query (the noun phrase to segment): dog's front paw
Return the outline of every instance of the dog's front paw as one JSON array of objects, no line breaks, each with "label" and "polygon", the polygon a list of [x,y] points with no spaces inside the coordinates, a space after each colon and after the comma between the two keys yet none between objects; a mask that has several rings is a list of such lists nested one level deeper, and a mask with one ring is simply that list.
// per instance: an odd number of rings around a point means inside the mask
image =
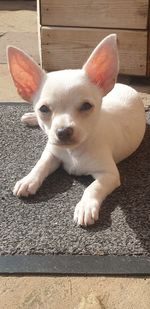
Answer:
[{"label": "dog's front paw", "polygon": [[97,219],[98,221],[99,216],[99,212],[100,204],[96,199],[86,198],[88,199],[81,199],[81,200],[76,206],[74,214],[74,220],[77,224],[78,225],[85,226],[94,224]]},{"label": "dog's front paw", "polygon": [[38,126],[38,121],[35,113],[33,112],[31,113],[25,113],[21,118],[21,122],[25,123],[27,125],[32,127],[37,126]]},{"label": "dog's front paw", "polygon": [[29,197],[27,196],[31,195],[35,194],[38,189],[39,188],[41,184],[39,179],[37,178],[39,177],[31,176],[30,174],[28,175],[17,182],[14,188],[13,193],[15,195],[19,197],[23,196],[25,197]]}]

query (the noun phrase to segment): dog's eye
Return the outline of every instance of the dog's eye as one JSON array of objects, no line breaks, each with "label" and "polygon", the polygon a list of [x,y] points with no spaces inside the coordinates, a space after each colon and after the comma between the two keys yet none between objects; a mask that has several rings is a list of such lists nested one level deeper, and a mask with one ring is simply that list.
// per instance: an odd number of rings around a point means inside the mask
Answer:
[{"label": "dog's eye", "polygon": [[49,113],[50,111],[50,110],[46,105],[42,105],[39,109],[42,113]]},{"label": "dog's eye", "polygon": [[80,107],[79,110],[82,111],[87,111],[91,109],[92,109],[93,105],[88,102],[84,102]]}]

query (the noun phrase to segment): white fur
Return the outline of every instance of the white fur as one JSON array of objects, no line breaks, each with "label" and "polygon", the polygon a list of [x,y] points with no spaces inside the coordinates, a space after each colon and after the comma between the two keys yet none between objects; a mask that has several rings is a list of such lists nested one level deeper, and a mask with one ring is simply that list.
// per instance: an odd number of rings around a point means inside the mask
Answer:
[{"label": "white fur", "polygon": [[[140,97],[136,91],[130,87],[122,84],[115,84],[114,88],[104,97],[102,89],[93,83],[87,75],[85,69],[79,70],[67,70],[49,73],[43,86],[38,93],[34,103],[35,114],[29,114],[29,121],[32,125],[38,123],[48,136],[48,142],[44,151],[39,161],[30,173],[16,184],[14,190],[14,194],[18,196],[27,196],[30,194],[35,194],[45,178],[57,168],[62,163],[64,168],[68,173],[78,175],[92,175],[95,180],[85,190],[81,199],[75,208],[74,219],[78,225],[86,225],[93,224],[99,217],[100,206],[107,195],[120,185],[120,181],[119,172],[116,163],[127,157],[135,151],[141,142],[143,138],[145,130],[145,118],[144,107]],[[59,144],[56,132],[58,129],[67,126],[71,126],[74,130],[73,138],[74,142],[71,144]],[[83,113],[79,112],[79,108],[82,102],[87,102],[93,103],[93,110]],[[38,110],[44,103],[52,110],[51,115],[44,115]],[[28,122],[28,113],[23,119]]]}]

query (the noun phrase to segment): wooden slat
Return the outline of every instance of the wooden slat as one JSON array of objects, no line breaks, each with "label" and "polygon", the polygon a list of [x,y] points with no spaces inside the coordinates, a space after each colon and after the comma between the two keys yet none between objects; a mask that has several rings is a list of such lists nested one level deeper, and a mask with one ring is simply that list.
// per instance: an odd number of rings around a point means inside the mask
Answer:
[{"label": "wooden slat", "polygon": [[116,32],[118,36],[119,47],[120,61],[120,73],[124,74],[135,75],[146,75],[147,41],[147,33],[148,32],[144,31],[112,30],[97,29],[75,28],[43,27],[41,27],[42,60],[43,67],[48,71],[59,70],[67,68],[71,68],[73,69],[81,67],[88,57],[93,49],[106,35]]},{"label": "wooden slat", "polygon": [[148,43],[147,47],[148,45],[147,52],[147,76],[150,76],[150,1],[149,3],[149,11],[148,26],[148,42],[147,45]]},{"label": "wooden slat", "polygon": [[41,7],[41,25],[52,26],[57,26],[90,27],[118,28],[121,29],[147,29],[148,13],[148,0],[83,0],[39,0]]}]

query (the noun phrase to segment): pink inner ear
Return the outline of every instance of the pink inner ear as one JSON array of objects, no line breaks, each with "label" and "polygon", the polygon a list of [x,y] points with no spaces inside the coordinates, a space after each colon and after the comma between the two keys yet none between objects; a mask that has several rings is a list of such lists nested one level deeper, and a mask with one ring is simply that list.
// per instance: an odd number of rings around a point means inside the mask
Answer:
[{"label": "pink inner ear", "polygon": [[103,90],[103,94],[106,95],[113,87],[115,83],[117,77],[118,71],[118,56],[116,43],[116,39],[114,35],[109,35],[111,36],[106,37],[97,47],[92,54],[89,59],[83,67],[83,68],[86,72],[93,83],[95,84]]},{"label": "pink inner ear", "polygon": [[32,102],[34,97],[39,89],[41,84],[44,77],[44,73],[36,63],[29,57],[24,53],[18,49],[11,47],[9,47],[8,52],[8,56],[10,72],[11,74],[18,92],[22,98],[30,102]]}]

